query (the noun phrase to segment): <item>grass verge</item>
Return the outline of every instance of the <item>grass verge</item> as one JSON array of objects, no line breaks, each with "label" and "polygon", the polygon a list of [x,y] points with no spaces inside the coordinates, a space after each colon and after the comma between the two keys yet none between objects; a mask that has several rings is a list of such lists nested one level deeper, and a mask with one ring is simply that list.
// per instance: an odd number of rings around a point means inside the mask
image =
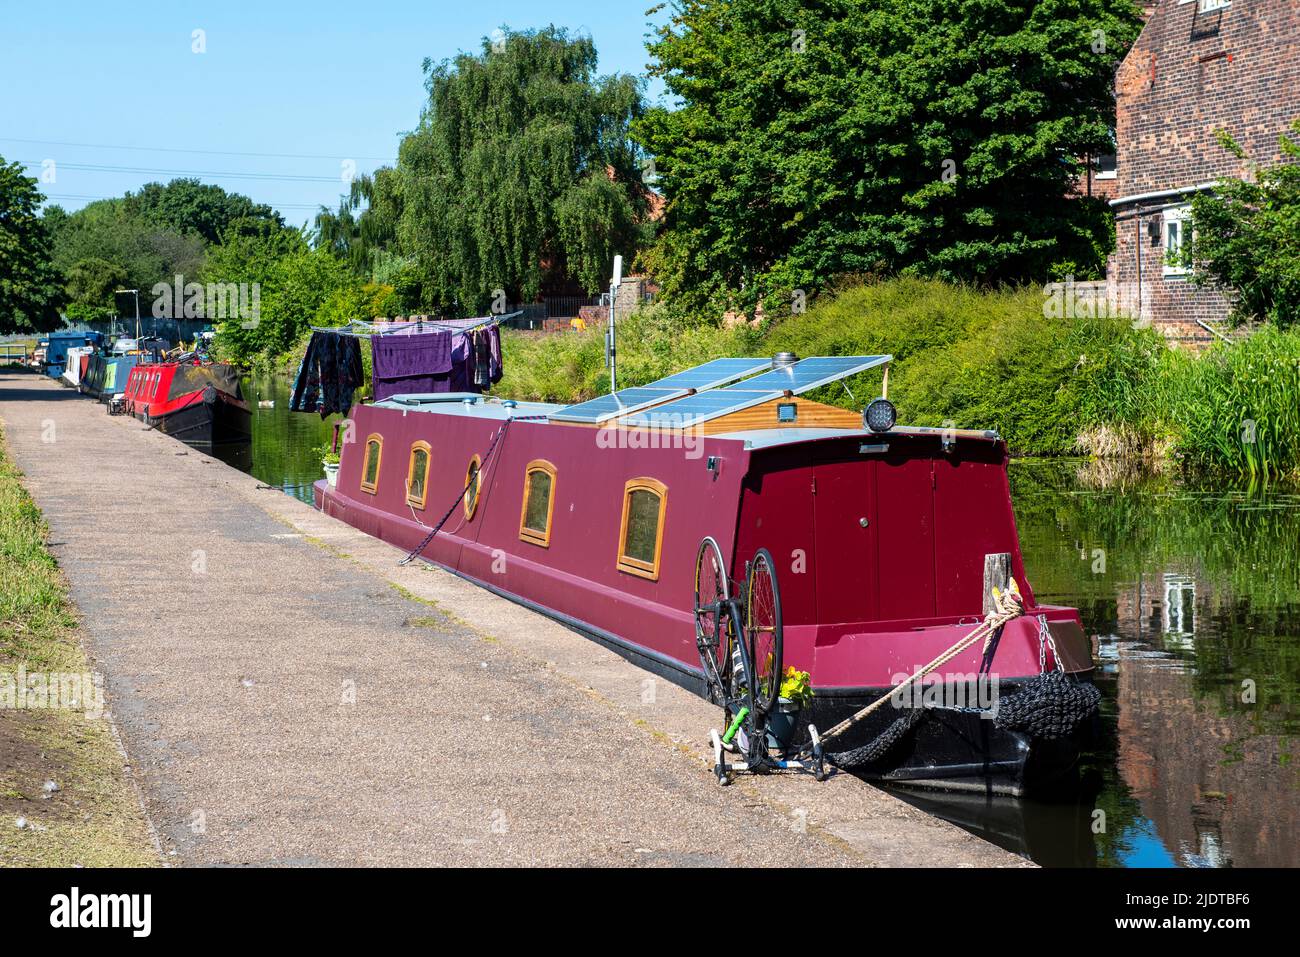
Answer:
[{"label": "grass verge", "polygon": [[83,680],[92,671],[77,633],[77,623],[64,580],[46,545],[47,528],[40,513],[23,486],[0,429],[0,866],[146,866],[160,863],[147,824],[94,680]]}]

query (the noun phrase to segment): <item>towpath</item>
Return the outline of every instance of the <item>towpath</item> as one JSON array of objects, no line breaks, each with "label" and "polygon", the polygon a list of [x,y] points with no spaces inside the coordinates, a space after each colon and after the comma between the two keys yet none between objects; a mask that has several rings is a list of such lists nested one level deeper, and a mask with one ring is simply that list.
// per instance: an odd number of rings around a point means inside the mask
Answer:
[{"label": "towpath", "polygon": [[425,564],[399,568],[395,550],[127,417],[108,417],[101,405],[36,375],[0,372],[0,416],[11,451],[50,527],[50,544],[70,581],[88,654],[105,676],[108,701],[167,860],[188,865],[518,864],[687,865],[1023,865],[1024,861],[843,774],[819,785],[808,776],[769,777],[719,789],[707,767],[707,729],[717,721],[716,709],[547,619]]}]

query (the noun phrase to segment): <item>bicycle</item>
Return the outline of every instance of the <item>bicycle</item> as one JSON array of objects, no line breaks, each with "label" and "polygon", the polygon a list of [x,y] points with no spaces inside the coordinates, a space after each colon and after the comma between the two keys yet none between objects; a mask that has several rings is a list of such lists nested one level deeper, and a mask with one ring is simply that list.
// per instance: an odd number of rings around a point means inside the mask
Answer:
[{"label": "bicycle", "polygon": [[[745,576],[732,595],[731,580],[719,544],[710,536],[703,538],[696,556],[694,611],[697,645],[703,667],[709,701],[722,706],[725,732],[711,731],[715,754],[715,772],[720,784],[729,784],[732,772],[740,770],[811,769],[819,781],[825,776],[820,743],[815,726],[809,725],[812,741],[811,762],[772,757],[767,731],[768,718],[777,703],[782,677],[783,635],[780,594],[771,554],[762,547],[745,566]],[[741,762],[727,763],[722,756],[723,751],[744,756]]]}]

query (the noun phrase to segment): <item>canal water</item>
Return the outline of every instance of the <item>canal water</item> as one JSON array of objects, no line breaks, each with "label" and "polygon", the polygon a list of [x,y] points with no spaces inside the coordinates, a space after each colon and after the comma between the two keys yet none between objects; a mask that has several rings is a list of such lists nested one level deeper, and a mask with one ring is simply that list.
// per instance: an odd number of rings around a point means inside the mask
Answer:
[{"label": "canal water", "polygon": [[[1201,483],[1074,460],[1016,460],[1009,472],[1027,571],[1041,601],[1079,607],[1099,665],[1104,734],[1096,750],[1085,757],[1080,794],[1069,800],[1048,802],[977,796],[935,796],[895,789],[901,798],[1046,866],[1175,867],[1300,866],[1300,762],[1296,753],[1300,724],[1300,494],[1296,490]],[[243,466],[267,484],[310,502],[310,484],[323,474],[314,448],[330,440],[333,420],[288,411],[288,380],[270,376],[249,378],[243,386],[254,409],[254,439]]]}]

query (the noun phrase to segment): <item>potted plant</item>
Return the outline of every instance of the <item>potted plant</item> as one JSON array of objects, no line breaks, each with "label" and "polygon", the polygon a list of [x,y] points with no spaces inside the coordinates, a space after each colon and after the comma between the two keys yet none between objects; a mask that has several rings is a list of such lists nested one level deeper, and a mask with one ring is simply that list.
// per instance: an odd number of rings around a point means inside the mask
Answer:
[{"label": "potted plant", "polygon": [[778,702],[768,717],[767,730],[769,746],[778,749],[786,749],[793,737],[798,720],[798,714],[813,696],[809,673],[790,666],[786,670],[780,687]]},{"label": "potted plant", "polygon": [[325,476],[330,487],[334,489],[337,485],[338,474],[340,467],[340,456],[330,445],[326,444],[314,449],[321,457]]}]

